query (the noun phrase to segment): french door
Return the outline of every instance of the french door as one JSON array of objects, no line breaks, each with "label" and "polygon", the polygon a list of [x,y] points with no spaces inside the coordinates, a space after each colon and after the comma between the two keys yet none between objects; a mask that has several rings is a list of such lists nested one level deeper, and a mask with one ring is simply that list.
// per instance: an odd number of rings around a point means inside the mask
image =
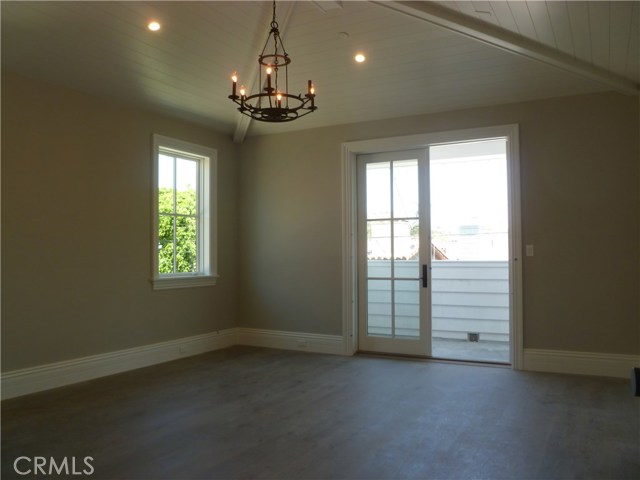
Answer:
[{"label": "french door", "polygon": [[431,355],[430,329],[429,250],[429,229],[423,227],[429,224],[427,150],[421,149],[360,155],[357,159],[358,179],[358,189],[359,315],[359,350],[416,355]]},{"label": "french door", "polygon": [[358,349],[365,351],[465,360],[509,363],[511,358],[510,327],[512,320],[512,276],[515,258],[510,252],[511,239],[507,150],[507,138],[489,138],[436,144],[417,149],[357,155],[358,309]]}]

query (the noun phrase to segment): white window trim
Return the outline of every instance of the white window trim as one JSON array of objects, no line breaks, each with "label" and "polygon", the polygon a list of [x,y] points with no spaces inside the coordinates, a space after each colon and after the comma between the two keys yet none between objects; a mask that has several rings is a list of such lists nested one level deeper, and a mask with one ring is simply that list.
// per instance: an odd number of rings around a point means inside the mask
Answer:
[{"label": "white window trim", "polygon": [[[151,282],[154,290],[208,286],[215,285],[218,277],[217,266],[217,151],[211,148],[160,135],[153,134],[152,185],[152,243],[151,247],[152,265],[152,277]],[[202,194],[199,198],[199,221],[202,227],[198,229],[199,263],[197,273],[164,274],[160,276],[157,251],[159,233],[158,208],[158,160],[161,147],[201,157],[205,160],[199,162],[198,174],[199,190]]]}]

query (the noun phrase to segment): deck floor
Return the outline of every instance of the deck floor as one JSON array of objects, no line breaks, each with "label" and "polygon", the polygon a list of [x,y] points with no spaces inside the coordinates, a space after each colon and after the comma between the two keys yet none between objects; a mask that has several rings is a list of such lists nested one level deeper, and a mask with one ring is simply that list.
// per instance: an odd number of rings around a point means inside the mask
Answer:
[{"label": "deck floor", "polygon": [[508,342],[491,341],[483,340],[476,342],[471,342],[464,340],[459,340],[436,338],[432,338],[432,356],[438,358],[486,362],[510,363],[510,347]]}]

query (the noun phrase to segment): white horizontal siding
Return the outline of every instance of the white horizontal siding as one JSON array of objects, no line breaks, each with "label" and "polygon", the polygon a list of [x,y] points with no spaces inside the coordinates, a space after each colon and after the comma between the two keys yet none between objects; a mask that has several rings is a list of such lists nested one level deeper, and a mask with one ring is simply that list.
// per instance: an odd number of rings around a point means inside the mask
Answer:
[{"label": "white horizontal siding", "polygon": [[[467,339],[467,333],[479,333],[481,340],[509,341],[509,280],[508,261],[434,261],[431,267],[432,311],[432,321],[433,337]],[[416,280],[395,280],[395,293],[396,335],[417,335],[419,322],[419,264],[417,260],[397,260],[394,265],[394,272],[397,277],[412,278]],[[368,287],[368,318],[370,334],[390,335],[391,331],[391,280],[370,280]],[[387,277],[391,271],[391,262],[387,260],[373,260],[368,262],[369,277]]]},{"label": "white horizontal siding", "polygon": [[509,273],[507,261],[460,262],[448,261],[435,261],[432,266],[432,322],[433,336],[440,338],[454,338],[465,339],[468,333],[480,333],[480,340],[492,340],[509,341]]},{"label": "white horizontal siding", "polygon": [[501,294],[508,293],[509,286],[507,281],[501,279],[497,280],[477,279],[472,281],[476,283],[472,286],[468,285],[471,280],[465,279],[435,279],[432,290],[433,292],[446,293],[450,293],[466,291],[470,288],[473,288],[474,293],[488,293],[486,294],[496,293]]},{"label": "white horizontal siding", "polygon": [[481,281],[490,280],[504,280],[508,281],[508,262],[502,261],[434,261],[431,270],[433,280],[447,279],[462,280],[460,279]]}]

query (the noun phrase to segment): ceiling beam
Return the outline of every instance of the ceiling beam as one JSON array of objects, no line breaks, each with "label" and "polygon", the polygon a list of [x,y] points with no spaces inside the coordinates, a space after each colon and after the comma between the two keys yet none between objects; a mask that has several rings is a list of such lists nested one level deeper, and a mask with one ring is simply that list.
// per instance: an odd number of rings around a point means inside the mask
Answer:
[{"label": "ceiling beam", "polygon": [[313,0],[312,2],[318,9],[324,13],[330,10],[339,9],[343,9],[342,1],[330,1],[326,0],[318,1]]},{"label": "ceiling beam", "polygon": [[630,95],[640,95],[640,85],[631,80],[533,40],[494,25],[441,6],[433,2],[421,1],[373,1],[373,3],[465,36],[508,52],[552,66],[584,77],[607,86],[619,92]]},{"label": "ceiling beam", "polygon": [[[295,2],[287,2],[280,4],[279,15],[278,28],[281,38],[285,36],[285,32],[295,6]],[[234,143],[243,143],[252,120],[248,115],[240,114],[238,119],[233,137]],[[254,92],[259,79],[259,64],[256,60],[246,78],[252,78],[251,84],[248,87],[248,92]],[[270,25],[272,18],[272,13],[271,4],[269,4],[268,13],[268,19],[264,20],[266,25]],[[258,87],[262,89],[263,85]]]}]

